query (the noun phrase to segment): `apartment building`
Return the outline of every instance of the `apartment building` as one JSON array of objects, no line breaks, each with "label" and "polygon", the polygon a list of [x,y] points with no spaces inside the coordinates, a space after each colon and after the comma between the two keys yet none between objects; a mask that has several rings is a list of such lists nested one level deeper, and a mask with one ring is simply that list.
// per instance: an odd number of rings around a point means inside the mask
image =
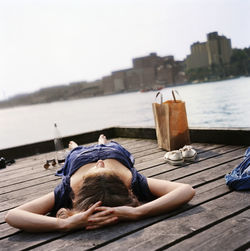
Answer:
[{"label": "apartment building", "polygon": [[220,65],[222,66],[227,64],[231,61],[230,60],[232,53],[231,40],[227,38],[224,36],[220,36],[219,37],[218,32],[207,33],[207,41],[202,43],[198,42],[195,43],[191,45],[191,54],[187,56],[186,61],[185,59],[186,68],[187,70],[192,69],[212,66],[213,65]]}]

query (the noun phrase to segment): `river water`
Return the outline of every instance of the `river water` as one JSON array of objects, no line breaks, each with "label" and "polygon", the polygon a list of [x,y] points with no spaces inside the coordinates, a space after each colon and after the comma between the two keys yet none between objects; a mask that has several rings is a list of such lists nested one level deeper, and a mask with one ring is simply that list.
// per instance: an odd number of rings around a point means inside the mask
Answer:
[{"label": "river water", "polygon": [[[120,126],[129,127],[138,126],[143,127],[154,126],[154,122],[152,110],[152,104],[155,100],[156,91],[151,91],[143,93],[137,92],[113,95],[100,97],[86,98],[78,100],[57,102],[4,109],[0,110],[0,149],[46,140],[54,137],[53,125],[56,122],[62,136],[67,136],[105,128],[113,126]],[[186,104],[189,127],[250,127],[250,77],[215,82],[196,84],[190,84],[174,87],[179,93]],[[171,93],[172,87],[162,89],[163,100],[171,98]]]}]

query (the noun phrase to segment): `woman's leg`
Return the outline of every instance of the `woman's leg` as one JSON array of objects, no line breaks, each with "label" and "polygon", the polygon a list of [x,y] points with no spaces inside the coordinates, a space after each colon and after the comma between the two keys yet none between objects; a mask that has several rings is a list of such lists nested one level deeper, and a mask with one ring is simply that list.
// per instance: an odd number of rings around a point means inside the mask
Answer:
[{"label": "woman's leg", "polygon": [[107,144],[108,142],[105,135],[103,134],[102,133],[99,137],[98,142],[98,144]]}]

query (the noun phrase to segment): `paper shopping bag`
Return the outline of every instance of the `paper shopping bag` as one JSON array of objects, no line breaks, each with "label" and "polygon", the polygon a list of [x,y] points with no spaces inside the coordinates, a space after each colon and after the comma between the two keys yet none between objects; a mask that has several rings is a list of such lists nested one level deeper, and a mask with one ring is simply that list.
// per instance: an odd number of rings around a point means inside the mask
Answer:
[{"label": "paper shopping bag", "polygon": [[168,100],[160,104],[156,103],[152,104],[153,111],[157,138],[158,146],[168,151],[176,150],[186,145],[190,144],[190,139],[188,125],[187,117],[186,113],[185,102],[180,100],[176,100],[173,91],[174,100]]}]

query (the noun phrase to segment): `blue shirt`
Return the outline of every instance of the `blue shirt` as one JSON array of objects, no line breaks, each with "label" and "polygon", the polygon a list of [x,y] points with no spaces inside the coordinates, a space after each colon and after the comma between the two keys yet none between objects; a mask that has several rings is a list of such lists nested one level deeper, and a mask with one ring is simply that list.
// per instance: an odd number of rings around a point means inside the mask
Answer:
[{"label": "blue shirt", "polygon": [[137,197],[139,201],[144,202],[150,201],[156,198],[149,189],[146,177],[137,172],[137,171],[134,167],[134,159],[132,155],[124,148],[119,144],[113,141],[109,142],[111,143],[97,145],[87,146],[79,146],[73,149],[66,158],[64,166],[55,174],[58,176],[62,176],[62,182],[56,187],[54,191],[55,199],[55,204],[52,213],[55,214],[59,209],[63,207],[68,208],[72,208],[72,203],[71,196],[72,190],[70,184],[70,177],[81,167],[86,164],[100,160],[111,159],[115,159],[121,163],[129,169],[132,173],[131,188],[133,192]]}]

